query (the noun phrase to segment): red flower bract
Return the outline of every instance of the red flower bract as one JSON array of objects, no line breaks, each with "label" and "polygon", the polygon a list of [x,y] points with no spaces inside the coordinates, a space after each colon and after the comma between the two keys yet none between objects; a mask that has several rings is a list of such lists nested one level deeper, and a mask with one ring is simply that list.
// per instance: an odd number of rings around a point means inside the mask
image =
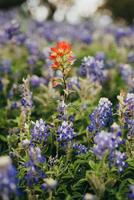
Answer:
[{"label": "red flower bract", "polygon": [[70,44],[69,43],[64,41],[61,41],[57,43],[56,46],[51,48],[50,59],[51,60],[53,61],[52,68],[55,70],[60,69],[62,67],[70,65],[73,63],[72,51],[70,50],[72,49]]},{"label": "red flower bract", "polygon": [[64,41],[59,42],[57,43],[57,47],[62,50],[65,51],[69,52],[71,49],[71,45],[68,43]]}]

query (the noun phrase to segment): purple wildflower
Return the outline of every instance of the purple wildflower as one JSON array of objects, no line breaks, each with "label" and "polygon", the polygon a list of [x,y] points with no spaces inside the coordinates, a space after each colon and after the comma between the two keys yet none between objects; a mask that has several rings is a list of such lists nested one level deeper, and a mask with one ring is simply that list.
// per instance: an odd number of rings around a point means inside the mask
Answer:
[{"label": "purple wildflower", "polygon": [[11,162],[11,159],[7,156],[3,156],[1,157],[0,158],[0,195],[2,199],[6,199],[8,200],[12,195],[16,193],[16,188],[17,190],[16,186],[17,182],[16,175],[16,171]]},{"label": "purple wildflower", "polygon": [[25,178],[27,182],[28,187],[29,186],[32,186],[37,183],[44,178],[45,178],[45,174],[44,173],[40,168],[38,165],[38,164],[46,162],[45,161],[45,156],[44,158],[41,154],[41,152],[40,148],[36,147],[35,148],[31,146],[29,150],[29,160],[26,164],[25,162],[25,167],[27,168],[27,172]]},{"label": "purple wildflower", "polygon": [[88,129],[90,132],[97,131],[98,131],[104,127],[108,126],[112,121],[112,103],[106,98],[101,98],[99,102],[99,105],[98,105],[90,116],[90,120],[91,122],[89,126],[88,125]]},{"label": "purple wildflower", "polygon": [[42,120],[44,119],[39,119],[41,120],[38,120],[34,123],[33,121],[33,128],[31,130],[31,143],[34,144],[43,142],[44,143],[46,141],[50,134],[50,131],[48,126],[45,121]]},{"label": "purple wildflower", "polygon": [[128,195],[129,199],[133,199],[132,200],[134,199],[134,185],[130,185],[130,193]]},{"label": "purple wildflower", "polygon": [[86,146],[81,144],[74,143],[73,145],[73,149],[74,149],[76,154],[86,154],[88,150]]},{"label": "purple wildflower", "polygon": [[82,61],[82,63],[79,70],[80,75],[85,77],[85,76],[90,78],[93,81],[104,82],[104,81],[106,77],[105,71],[103,70],[104,66],[103,60],[101,60],[101,61],[94,58],[95,57],[87,56],[89,57],[84,57]]},{"label": "purple wildflower", "polygon": [[58,136],[57,140],[60,141],[67,142],[73,139],[76,135],[76,133],[75,133],[73,128],[73,124],[66,121],[63,121],[61,125],[60,127],[59,125],[58,132]]}]

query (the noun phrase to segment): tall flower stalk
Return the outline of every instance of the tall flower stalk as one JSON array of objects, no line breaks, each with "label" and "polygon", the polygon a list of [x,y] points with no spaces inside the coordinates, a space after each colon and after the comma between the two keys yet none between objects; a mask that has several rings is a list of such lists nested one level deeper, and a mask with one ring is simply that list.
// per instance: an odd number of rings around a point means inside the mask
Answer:
[{"label": "tall flower stalk", "polygon": [[63,88],[64,95],[64,99],[66,102],[68,94],[67,87],[67,79],[71,70],[71,66],[73,65],[74,61],[74,59],[71,45],[67,42],[63,41],[56,43],[56,46],[51,48],[50,59],[53,63],[52,65],[52,69],[55,71],[60,71],[61,75],[61,77],[54,77],[52,81],[53,86],[61,85]]},{"label": "tall flower stalk", "polygon": [[63,41],[61,41],[57,43],[56,46],[51,48],[50,59],[53,62],[51,67],[55,72],[55,74],[59,72],[61,74],[60,77],[54,77],[52,81],[53,86],[55,87],[59,85],[61,86],[63,90],[63,94],[61,99],[62,105],[62,109],[61,106],[61,102],[60,105],[60,115],[63,115],[61,116],[60,116],[62,120],[62,124],[58,127],[57,136],[57,156],[58,154],[58,150],[59,142],[67,143],[66,148],[67,158],[67,162],[70,156],[70,148],[71,140],[72,140],[74,136],[74,132],[72,126],[73,125],[69,123],[67,117],[67,112],[65,115],[65,111],[67,106],[68,93],[69,95],[68,86],[68,79],[70,74],[71,68],[74,62],[74,59],[71,45],[67,42]]}]

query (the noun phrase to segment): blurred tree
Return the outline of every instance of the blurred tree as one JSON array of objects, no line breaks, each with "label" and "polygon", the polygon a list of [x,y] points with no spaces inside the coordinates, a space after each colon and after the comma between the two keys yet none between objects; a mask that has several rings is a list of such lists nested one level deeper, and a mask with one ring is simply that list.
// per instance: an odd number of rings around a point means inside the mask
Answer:
[{"label": "blurred tree", "polygon": [[49,9],[49,13],[47,18],[50,19],[52,19],[55,12],[57,8],[56,5],[52,3],[48,0],[42,0],[43,4],[44,2],[45,4],[48,8]]},{"label": "blurred tree", "polygon": [[9,9],[9,8],[21,5],[22,3],[26,1],[27,0],[0,0],[0,9]]},{"label": "blurred tree", "polygon": [[104,4],[98,9],[107,9],[111,11],[112,12],[112,16],[116,19],[121,18],[125,19],[129,24],[132,24],[134,19],[134,0],[104,0]]},{"label": "blurred tree", "polygon": [[[75,0],[40,0],[40,3],[44,4],[48,9],[49,10],[48,19],[52,19],[55,12],[59,6],[68,6],[68,7],[72,5],[74,1]],[[0,9],[8,9],[16,6],[20,6],[23,3],[29,0],[0,0]]]},{"label": "blurred tree", "polygon": [[43,3],[48,7],[49,11],[48,19],[52,19],[55,12],[60,5],[60,7],[64,6],[62,7],[66,6],[69,7],[73,4],[74,0],[42,0]]}]

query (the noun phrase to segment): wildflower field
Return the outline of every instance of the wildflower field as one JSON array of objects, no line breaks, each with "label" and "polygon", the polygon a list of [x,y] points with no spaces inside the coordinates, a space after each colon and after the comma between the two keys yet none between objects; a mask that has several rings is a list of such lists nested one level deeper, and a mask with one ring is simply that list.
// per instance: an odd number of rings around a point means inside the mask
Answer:
[{"label": "wildflower field", "polygon": [[31,19],[23,20],[13,11],[5,12],[0,11],[0,16],[0,199],[5,200],[121,200],[125,200],[134,199],[134,26],[124,26],[114,25],[101,27],[93,22],[83,22],[76,25],[71,25],[67,23],[49,21],[39,22]]}]

